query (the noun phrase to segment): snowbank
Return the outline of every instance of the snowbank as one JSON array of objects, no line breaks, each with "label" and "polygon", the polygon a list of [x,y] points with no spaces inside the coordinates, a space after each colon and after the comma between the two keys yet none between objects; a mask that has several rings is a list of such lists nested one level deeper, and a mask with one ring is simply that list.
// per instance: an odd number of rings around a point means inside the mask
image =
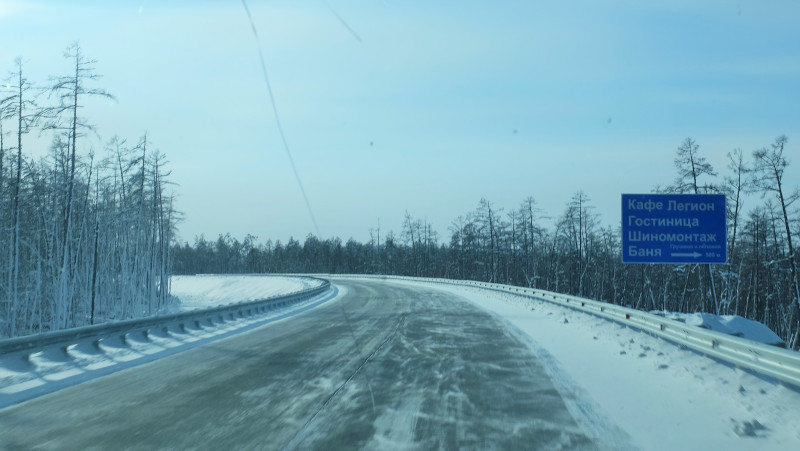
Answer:
[{"label": "snowbank", "polygon": [[684,322],[688,325],[704,328],[731,335],[774,346],[785,347],[785,342],[776,334],[764,324],[735,315],[725,315],[721,316],[708,313],[696,313],[688,314],[671,312],[653,311],[651,313],[679,321]]},{"label": "snowbank", "polygon": [[172,276],[171,281],[171,295],[180,301],[176,311],[185,311],[202,309],[240,302],[264,299],[270,297],[291,293],[318,286],[322,283],[320,280],[307,277],[297,277],[258,275],[199,275],[195,276]]}]

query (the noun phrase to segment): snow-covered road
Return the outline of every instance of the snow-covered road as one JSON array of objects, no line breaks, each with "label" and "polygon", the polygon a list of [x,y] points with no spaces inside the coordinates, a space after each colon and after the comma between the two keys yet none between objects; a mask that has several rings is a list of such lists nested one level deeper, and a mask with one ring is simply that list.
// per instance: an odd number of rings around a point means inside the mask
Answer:
[{"label": "snow-covered road", "polygon": [[[0,411],[0,448],[27,448],[44,444],[46,448],[134,448],[383,449],[692,449],[800,449],[800,431],[794,423],[800,410],[800,392],[725,365],[629,328],[534,299],[473,288],[398,281],[333,279],[343,295],[301,315],[64,390]],[[242,295],[252,290],[231,280],[187,280],[187,293],[210,293],[215,301],[221,293],[205,282]]]},{"label": "snow-covered road", "polygon": [[48,443],[64,449],[108,448],[307,449],[405,449],[568,448],[573,449],[628,448],[627,435],[585,404],[578,413],[564,401],[538,357],[504,323],[482,309],[454,295],[426,287],[407,287],[375,281],[349,281],[339,284],[344,296],[299,316],[73,387],[0,411],[3,433],[1,446],[25,448]]}]

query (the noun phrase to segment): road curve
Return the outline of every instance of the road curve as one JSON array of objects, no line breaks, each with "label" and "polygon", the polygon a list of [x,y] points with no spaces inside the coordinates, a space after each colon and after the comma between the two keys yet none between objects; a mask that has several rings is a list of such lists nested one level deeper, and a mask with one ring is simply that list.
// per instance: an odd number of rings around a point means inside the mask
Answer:
[{"label": "road curve", "polygon": [[0,411],[0,449],[12,449],[520,449],[593,449],[597,447],[573,418],[534,353],[493,316],[447,292],[425,288],[414,288],[377,281],[337,281],[347,292],[341,298],[299,316],[51,394]]}]

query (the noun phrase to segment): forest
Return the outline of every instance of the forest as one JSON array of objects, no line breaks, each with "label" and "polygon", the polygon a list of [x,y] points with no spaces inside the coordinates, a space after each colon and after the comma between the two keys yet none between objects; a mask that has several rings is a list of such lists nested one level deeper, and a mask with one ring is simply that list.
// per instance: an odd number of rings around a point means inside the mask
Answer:
[{"label": "forest", "polygon": [[[727,164],[722,177],[702,155],[699,144],[689,137],[679,144],[675,156],[676,177],[671,184],[655,188],[653,192],[686,194],[725,193],[727,201],[727,263],[712,265],[684,264],[623,264],[621,258],[621,228],[602,225],[589,197],[583,190],[575,193],[561,215],[548,223],[533,197],[526,197],[518,207],[506,210],[482,198],[475,209],[451,221],[448,237],[440,237],[429,223],[406,212],[400,234],[371,229],[369,243],[308,235],[302,243],[296,240],[259,243],[257,237],[249,234],[241,241],[226,234],[213,242],[199,236],[194,243],[175,244],[172,253],[174,274],[223,273],[342,273],[400,275],[485,281],[531,287],[590,298],[649,311],[708,312],[723,315],[738,315],[767,324],[793,349],[798,349],[800,291],[794,245],[798,234],[798,215],[792,204],[800,197],[797,187],[787,187],[782,175],[789,164],[785,154],[788,138],[780,135],[770,144],[747,155],[739,148],[727,153]],[[757,204],[744,212],[744,198],[755,199]]]},{"label": "forest", "polygon": [[0,86],[0,338],[19,336],[142,316],[158,312],[168,302],[171,251],[176,219],[165,156],[155,149],[145,133],[132,143],[116,136],[98,146],[99,133],[84,112],[93,98],[114,101],[113,95],[99,87],[100,76],[96,71],[97,62],[86,56],[76,42],[63,52],[70,70],[62,75],[46,77],[41,84],[29,80],[22,57],[15,60],[9,75]]}]

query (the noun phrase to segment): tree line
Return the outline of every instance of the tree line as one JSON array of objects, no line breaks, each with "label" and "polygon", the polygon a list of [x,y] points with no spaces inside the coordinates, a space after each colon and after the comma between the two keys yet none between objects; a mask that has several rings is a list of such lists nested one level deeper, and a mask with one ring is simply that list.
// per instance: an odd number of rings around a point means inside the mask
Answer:
[{"label": "tree line", "polygon": [[[788,139],[781,135],[769,146],[753,151],[748,159],[740,148],[727,153],[728,166],[722,178],[700,153],[698,144],[689,137],[679,145],[674,161],[677,175],[673,182],[653,191],[665,193],[726,193],[727,204],[728,263],[716,265],[680,264],[622,264],[621,259],[621,227],[602,226],[586,192],[576,191],[562,213],[549,226],[533,197],[525,198],[518,207],[506,210],[482,198],[475,209],[453,220],[443,240],[428,222],[406,213],[400,234],[371,229],[371,239],[364,244],[351,239],[344,243],[337,237],[322,240],[310,234],[303,243],[295,240],[260,243],[250,234],[242,242],[226,234],[211,242],[199,236],[193,244],[176,244],[172,252],[175,274],[218,273],[356,273],[419,276],[486,281],[544,289],[647,310],[735,314],[764,323],[796,350],[798,346],[800,293],[794,244],[798,233],[798,215],[792,204],[800,197],[796,187],[787,187],[783,175],[789,163],[784,155]],[[744,199],[760,193],[759,204],[744,212]]]},{"label": "tree line", "polygon": [[172,195],[167,194],[169,172],[164,154],[155,149],[145,134],[132,143],[116,136],[104,144],[101,155],[95,154],[96,129],[83,113],[92,99],[114,100],[112,95],[97,86],[99,78],[95,68],[97,62],[85,56],[80,46],[75,42],[63,53],[71,69],[65,75],[50,77],[46,83],[37,84],[29,80],[22,57],[16,59],[12,70],[0,88],[0,337],[12,337],[152,314],[164,306],[168,300],[171,252],[176,220]]}]

